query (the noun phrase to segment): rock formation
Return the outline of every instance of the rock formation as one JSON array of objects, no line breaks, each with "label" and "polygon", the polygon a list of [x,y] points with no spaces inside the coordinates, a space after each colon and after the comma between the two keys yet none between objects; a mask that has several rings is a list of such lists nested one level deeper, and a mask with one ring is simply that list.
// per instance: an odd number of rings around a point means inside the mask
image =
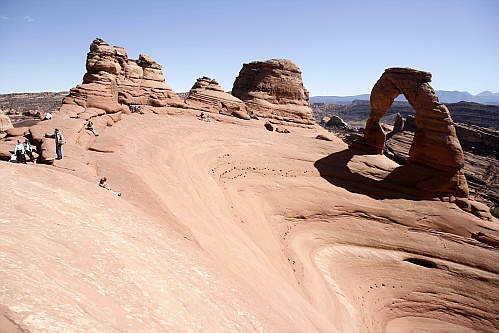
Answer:
[{"label": "rock formation", "polygon": [[[465,162],[463,168],[467,181],[470,192],[470,197],[495,207],[499,206],[499,189],[495,184],[499,183],[499,132],[492,130],[475,126],[469,126],[462,124],[455,124],[456,134],[463,149]],[[396,124],[401,123],[404,125],[399,129],[395,125],[393,131],[387,135],[387,140],[385,152],[391,158],[398,163],[404,165],[408,163],[409,156],[409,152],[416,128],[414,117],[408,116],[407,118],[397,117]]]},{"label": "rock formation", "polygon": [[283,59],[273,59],[265,61],[255,61],[244,65],[234,83],[232,91],[232,95],[242,100],[246,105],[250,112],[276,123],[282,122],[293,125],[310,127],[314,125],[315,121],[308,101],[309,97],[308,91],[304,88],[299,67],[291,61]]},{"label": "rock formation", "polygon": [[85,113],[91,108],[103,110],[107,113],[115,113],[119,111],[127,112],[127,104],[136,104],[157,107],[166,106],[172,104],[178,106],[182,104],[180,99],[166,83],[160,66],[150,57],[141,53],[138,60],[130,60],[125,49],[118,46],[112,47],[106,42],[97,37],[90,46],[90,51],[87,55],[86,67],[87,71],[83,79],[83,83],[70,90],[70,94],[64,99],[62,109],[72,110],[78,114]]},{"label": "rock formation", "polygon": [[187,99],[189,106],[197,108],[205,111],[237,116],[242,113],[246,114],[246,108],[244,103],[239,99],[224,91],[217,81],[208,77],[204,76],[198,79],[189,92]]},{"label": "rock formation", "polygon": [[398,95],[403,94],[415,110],[417,129],[410,149],[408,163],[418,167],[422,166],[428,170],[436,170],[431,177],[426,174],[416,181],[416,187],[422,190],[466,196],[468,195],[468,186],[462,169],[464,165],[464,155],[455,130],[454,125],[447,107],[438,101],[438,97],[432,87],[427,83],[431,81],[431,73],[407,68],[390,68],[385,71],[372,90],[370,99],[371,107],[370,117],[367,121],[363,139],[361,143],[366,145],[381,153],[385,147],[386,138],[385,133],[380,124],[380,120]]},{"label": "rock formation", "polygon": [[13,128],[13,126],[10,119],[7,115],[4,114],[2,110],[0,110],[0,132],[4,132],[8,129]]}]

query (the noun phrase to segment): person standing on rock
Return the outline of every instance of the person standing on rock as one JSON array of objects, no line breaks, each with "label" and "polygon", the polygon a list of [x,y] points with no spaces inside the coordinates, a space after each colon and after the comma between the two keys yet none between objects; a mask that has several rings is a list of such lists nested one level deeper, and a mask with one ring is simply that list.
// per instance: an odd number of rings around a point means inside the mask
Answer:
[{"label": "person standing on rock", "polygon": [[61,160],[62,158],[62,145],[66,143],[66,142],[62,134],[62,131],[60,131],[56,128],[54,131],[54,134],[48,135],[50,134],[45,134],[45,137],[50,138],[55,138],[56,150],[57,158],[55,159]]},{"label": "person standing on rock", "polygon": [[25,154],[30,158],[30,162],[34,162],[34,158],[32,152],[32,148],[30,144],[28,139],[25,139],[24,143],[23,143]]},{"label": "person standing on rock", "polygon": [[17,140],[17,143],[14,150],[14,154],[16,155],[16,159],[17,163],[26,163],[26,160],[24,155],[25,153],[24,147],[20,140]]}]

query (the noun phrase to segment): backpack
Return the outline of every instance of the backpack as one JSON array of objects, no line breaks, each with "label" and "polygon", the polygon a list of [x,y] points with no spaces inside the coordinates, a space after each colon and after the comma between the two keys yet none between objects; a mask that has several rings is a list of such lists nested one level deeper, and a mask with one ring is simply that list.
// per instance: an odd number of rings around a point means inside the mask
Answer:
[{"label": "backpack", "polygon": [[59,138],[58,136],[58,142],[60,145],[64,145],[66,142],[65,138],[64,137],[60,131],[58,134]]}]

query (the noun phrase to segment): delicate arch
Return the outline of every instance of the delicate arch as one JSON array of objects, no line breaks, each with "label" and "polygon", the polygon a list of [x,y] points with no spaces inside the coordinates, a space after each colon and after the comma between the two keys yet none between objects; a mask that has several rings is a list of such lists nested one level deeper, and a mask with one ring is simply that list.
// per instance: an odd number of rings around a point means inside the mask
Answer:
[{"label": "delicate arch", "polygon": [[432,87],[427,83],[431,81],[431,73],[416,70],[409,68],[388,68],[383,74],[372,89],[370,100],[371,108],[370,116],[367,122],[363,141],[369,146],[382,150],[385,146],[386,137],[379,122],[398,95],[403,94],[416,112],[416,121],[417,127],[409,154],[409,163],[417,162],[444,171],[454,171],[463,167],[464,163],[464,155],[456,134],[453,121],[446,106],[438,101],[438,97]]}]

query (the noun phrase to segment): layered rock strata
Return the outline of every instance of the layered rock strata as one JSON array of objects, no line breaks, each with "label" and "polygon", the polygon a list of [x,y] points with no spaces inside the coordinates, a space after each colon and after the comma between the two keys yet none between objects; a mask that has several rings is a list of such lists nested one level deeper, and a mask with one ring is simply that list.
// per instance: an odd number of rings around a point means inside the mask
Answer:
[{"label": "layered rock strata", "polygon": [[[78,114],[84,113],[91,108],[103,110],[107,113],[126,112],[129,104],[136,104],[160,107],[172,104],[177,106],[182,104],[180,99],[166,83],[161,66],[150,57],[141,53],[138,60],[128,59],[127,51],[123,48],[118,46],[112,47],[106,42],[98,38],[93,41],[87,56],[86,67],[87,71],[83,78],[83,83],[70,90],[70,94],[63,100],[63,108],[74,111]],[[82,108],[67,107],[75,105]]]},{"label": "layered rock strata", "polygon": [[370,99],[371,109],[370,117],[367,121],[362,143],[372,148],[380,154],[385,147],[386,139],[385,133],[381,126],[380,121],[397,96],[404,95],[416,112],[416,121],[417,129],[409,153],[408,163],[414,165],[422,166],[436,171],[433,177],[416,181],[417,188],[434,192],[450,193],[461,196],[468,196],[468,186],[463,172],[464,160],[464,154],[456,134],[455,128],[449,112],[446,106],[440,102],[433,88],[427,83],[431,81],[431,73],[407,68],[390,68],[385,71],[372,90]]},{"label": "layered rock strata", "polygon": [[239,112],[246,113],[246,105],[239,99],[224,91],[218,82],[214,79],[204,76],[197,79],[197,80],[189,92],[188,96],[186,100],[191,108],[192,107],[206,111],[211,112],[219,113],[227,115],[232,115]]},{"label": "layered rock strata", "polygon": [[309,93],[304,87],[299,67],[290,60],[280,59],[272,59],[265,61],[256,61],[243,65],[234,83],[232,91],[232,95],[238,98],[244,102],[249,112],[258,116],[265,118],[274,123],[283,123],[291,125],[310,127],[314,126],[315,120],[308,101],[309,97]]}]

